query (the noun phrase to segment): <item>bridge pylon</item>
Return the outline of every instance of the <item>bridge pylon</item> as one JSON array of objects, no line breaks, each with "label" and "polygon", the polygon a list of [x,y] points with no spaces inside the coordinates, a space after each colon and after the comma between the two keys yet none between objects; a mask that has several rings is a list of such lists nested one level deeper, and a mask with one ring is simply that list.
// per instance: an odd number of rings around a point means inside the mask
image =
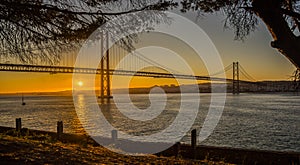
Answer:
[{"label": "bridge pylon", "polygon": [[239,94],[240,92],[239,76],[239,63],[237,62],[233,62],[233,75],[232,86],[233,84],[232,89],[232,93],[235,94]]},{"label": "bridge pylon", "polygon": [[[101,41],[101,55],[100,68],[101,72],[100,77],[100,95],[97,97],[103,100],[105,99],[109,99],[113,98],[111,94],[110,76],[109,53],[109,35],[110,34],[106,33],[106,46],[104,43],[104,35],[102,32]],[[105,45],[107,49],[105,53],[104,51],[104,45]]]}]

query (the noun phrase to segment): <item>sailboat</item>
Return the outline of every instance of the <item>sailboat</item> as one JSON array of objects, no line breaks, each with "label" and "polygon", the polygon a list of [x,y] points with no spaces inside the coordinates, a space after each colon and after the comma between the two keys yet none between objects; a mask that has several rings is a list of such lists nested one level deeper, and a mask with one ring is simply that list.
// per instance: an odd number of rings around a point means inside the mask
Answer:
[{"label": "sailboat", "polygon": [[24,95],[22,93],[22,104],[23,106],[27,104],[24,102]]}]

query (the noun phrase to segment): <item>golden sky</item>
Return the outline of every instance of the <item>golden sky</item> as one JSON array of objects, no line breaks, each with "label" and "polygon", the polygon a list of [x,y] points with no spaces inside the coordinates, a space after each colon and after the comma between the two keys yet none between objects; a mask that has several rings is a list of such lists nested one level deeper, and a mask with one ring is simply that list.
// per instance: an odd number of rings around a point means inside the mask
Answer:
[{"label": "golden sky", "polygon": [[[206,32],[213,42],[219,52],[225,67],[229,65],[234,61],[238,61],[249,74],[257,80],[288,80],[295,68],[289,61],[270,46],[271,37],[262,23],[255,32],[246,38],[244,42],[240,41],[234,41],[234,33],[230,30],[224,30],[223,27],[222,16],[214,15],[198,20],[197,24]],[[153,33],[147,33],[142,35],[139,42],[136,46],[141,49],[141,52],[148,57],[155,61],[162,61],[161,57],[157,54],[165,54],[163,60],[170,67],[183,72],[186,73],[185,69],[181,66],[180,62],[170,56],[173,52],[169,52],[164,49],[150,48],[143,49],[143,46],[159,46],[170,49],[181,56],[197,75],[208,75],[204,64],[193,52],[187,45],[185,45],[180,41],[161,34]],[[56,91],[68,90],[72,89],[72,74],[29,73],[4,72],[0,72],[0,93],[31,92]],[[157,85],[176,84],[176,81],[168,79],[146,78],[137,78],[131,79],[120,75],[113,84],[113,88],[123,88],[125,83],[122,81],[130,81],[130,87],[140,87]],[[88,76],[82,75],[82,89],[89,87],[92,80],[89,80]],[[193,21],[196,17],[188,12],[185,16],[189,18]],[[96,86],[99,86],[99,75],[96,78]],[[231,79],[231,71],[226,75]]]}]

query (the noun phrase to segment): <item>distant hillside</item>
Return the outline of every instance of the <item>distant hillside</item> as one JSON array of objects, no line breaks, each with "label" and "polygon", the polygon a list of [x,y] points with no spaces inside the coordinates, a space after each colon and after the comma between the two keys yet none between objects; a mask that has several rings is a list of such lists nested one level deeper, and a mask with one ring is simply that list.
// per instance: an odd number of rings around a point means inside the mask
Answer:
[{"label": "distant hillside", "polygon": [[[295,82],[291,81],[259,81],[261,82],[250,83],[252,84],[246,83],[240,83],[240,91],[243,92],[252,92],[256,93],[267,92],[292,92],[299,91],[299,88]],[[187,85],[177,86],[173,85],[167,86],[169,85],[166,85],[162,86],[158,86],[139,88],[130,88],[129,91],[130,94],[146,94],[150,93],[150,91],[153,93],[159,93],[159,90],[151,90],[157,87],[163,89],[165,93],[181,93],[180,87],[184,89],[185,93],[193,93],[197,91],[196,89],[195,91],[194,85]],[[22,93],[25,95],[50,95],[71,96],[72,94],[72,90],[64,90],[66,91],[48,92],[28,92]],[[202,83],[197,85],[200,92],[201,93],[210,93],[211,91],[211,83]],[[224,84],[219,83],[215,83],[215,88],[214,92],[223,92],[224,90]],[[114,89],[111,91],[115,94],[122,94],[127,93],[128,89]],[[226,91],[230,93],[232,90],[232,84],[228,82]],[[21,95],[21,93],[0,93],[0,95]],[[89,91],[77,91],[80,93],[86,93]],[[99,95],[99,90],[98,90],[94,92]]]},{"label": "distant hillside", "polygon": [[[294,92],[298,90],[296,84],[292,81],[259,81],[261,82],[245,83],[240,83],[240,91],[243,92],[252,92],[256,93],[267,92]],[[181,93],[180,88],[184,88],[185,93],[193,93],[198,91],[196,90],[195,90],[193,85],[188,85],[176,86],[172,85],[170,86],[164,85],[166,86],[157,86],[141,88],[131,88],[129,89],[129,93],[134,94],[146,94],[150,92],[150,91],[154,93],[156,92],[150,90],[156,87],[159,87],[165,91],[165,93]],[[211,93],[211,83],[200,83],[202,84],[198,84],[198,90],[202,93]],[[219,92],[223,92],[224,90],[224,85],[226,84],[219,83],[215,83],[214,86],[215,87],[214,92],[218,93]],[[113,92],[116,93],[126,93],[128,89],[114,89]],[[228,93],[232,92],[232,83],[228,83],[226,89]]]},{"label": "distant hillside", "polygon": [[0,93],[0,95],[22,95],[20,94],[27,95],[59,95],[66,96],[64,95],[69,96],[73,95],[72,94],[72,90],[68,90],[64,91],[50,92],[27,92],[19,93],[21,92],[15,93]]}]

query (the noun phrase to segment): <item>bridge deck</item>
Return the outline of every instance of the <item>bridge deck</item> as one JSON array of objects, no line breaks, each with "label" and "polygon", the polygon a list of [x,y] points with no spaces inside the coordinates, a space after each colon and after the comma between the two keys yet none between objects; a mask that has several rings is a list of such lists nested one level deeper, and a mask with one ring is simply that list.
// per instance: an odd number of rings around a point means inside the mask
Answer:
[{"label": "bridge deck", "polygon": [[[78,68],[62,66],[51,66],[35,65],[13,64],[0,64],[0,71],[24,72],[37,72],[54,74],[61,73],[66,73],[93,74],[101,74],[102,69],[88,68]],[[232,79],[215,77],[202,76],[198,76],[181,74],[177,74],[165,73],[157,72],[135,71],[123,70],[119,70],[109,69],[110,75],[131,76],[147,77],[160,78],[171,78],[186,79],[190,79],[214,81],[233,81]],[[247,83],[255,83],[255,82],[240,80],[240,82]],[[104,69],[104,73],[108,72],[106,71],[108,70]]]}]

